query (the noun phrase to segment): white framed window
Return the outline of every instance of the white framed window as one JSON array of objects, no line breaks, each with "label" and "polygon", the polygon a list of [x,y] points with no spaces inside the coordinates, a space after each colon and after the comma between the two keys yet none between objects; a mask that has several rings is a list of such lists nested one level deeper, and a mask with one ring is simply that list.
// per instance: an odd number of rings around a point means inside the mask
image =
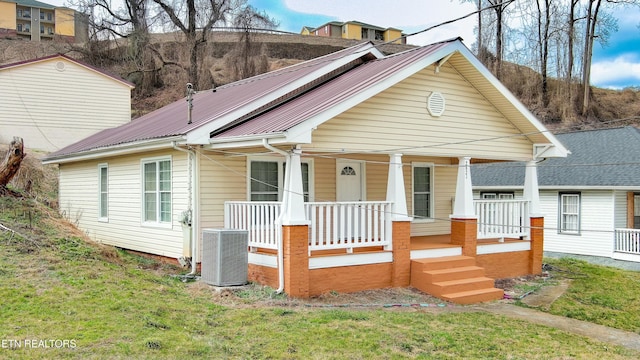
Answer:
[{"label": "white framed window", "polygon": [[170,157],[144,159],[141,161],[142,175],[142,219],[143,223],[157,225],[171,226],[172,218],[172,186],[171,182],[172,174]]},{"label": "white framed window", "polygon": [[98,221],[108,221],[108,212],[109,208],[108,201],[109,196],[108,187],[108,164],[104,163],[102,164],[98,164],[98,193],[99,191],[98,200]]},{"label": "white framed window", "polygon": [[[248,172],[249,176],[248,183],[248,193],[249,201],[282,201],[282,191],[284,187],[284,176],[286,169],[286,164],[283,158],[269,157],[257,157],[248,159]],[[303,183],[304,201],[310,201],[313,197],[312,191],[313,189],[313,160],[302,159],[301,162],[301,167]]]},{"label": "white framed window", "polygon": [[558,222],[559,224],[558,229],[559,233],[568,234],[580,234],[580,209],[581,197],[580,193],[559,193],[559,213]]},{"label": "white framed window", "polygon": [[416,220],[433,220],[434,216],[434,198],[433,194],[434,182],[434,165],[431,163],[412,163],[412,195],[413,215]]},{"label": "white framed window", "polygon": [[512,192],[481,192],[481,198],[484,199],[495,199],[506,200],[510,200],[514,199],[514,193]]}]

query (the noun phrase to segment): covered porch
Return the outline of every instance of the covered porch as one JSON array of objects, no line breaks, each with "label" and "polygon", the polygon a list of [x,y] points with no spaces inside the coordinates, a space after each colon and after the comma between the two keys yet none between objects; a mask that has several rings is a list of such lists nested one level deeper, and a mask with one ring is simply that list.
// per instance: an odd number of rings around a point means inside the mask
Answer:
[{"label": "covered porch", "polygon": [[537,181],[534,163],[527,177],[528,191],[524,200],[472,200],[469,157],[459,158],[456,189],[448,233],[436,235],[411,235],[412,219],[407,210],[407,197],[401,154],[390,155],[387,185],[387,199],[383,201],[346,201],[304,202],[300,168],[300,151],[295,149],[287,155],[283,197],[282,201],[226,201],[224,211],[224,227],[248,231],[250,275],[251,280],[282,288],[291,296],[306,297],[333,290],[346,292],[377,288],[414,286],[413,262],[428,259],[455,257],[470,258],[474,263],[487,265],[486,274],[495,278],[522,275],[541,271],[542,247],[542,231],[532,234],[532,227],[540,226],[541,218],[531,220],[533,207],[537,202]]}]

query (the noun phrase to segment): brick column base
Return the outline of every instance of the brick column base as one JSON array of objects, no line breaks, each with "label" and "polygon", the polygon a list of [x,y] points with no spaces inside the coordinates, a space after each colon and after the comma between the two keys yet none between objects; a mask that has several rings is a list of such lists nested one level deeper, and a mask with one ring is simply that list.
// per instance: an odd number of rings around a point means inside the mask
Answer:
[{"label": "brick column base", "polygon": [[392,278],[392,287],[406,287],[410,285],[411,264],[410,263],[410,221],[394,221],[392,224],[392,247],[393,255]]},{"label": "brick column base", "polygon": [[476,257],[477,253],[477,219],[465,219],[451,218],[451,243],[462,247],[462,255],[467,256]]},{"label": "brick column base", "polygon": [[531,217],[530,220],[530,243],[531,248],[529,256],[530,269],[530,273],[535,275],[542,273],[543,246],[544,240],[544,217]]},{"label": "brick column base", "polygon": [[310,296],[309,279],[309,265],[308,242],[308,225],[294,225],[292,226],[282,226],[283,255],[284,267],[284,279],[285,285],[284,290],[289,296],[303,298],[307,298]]}]

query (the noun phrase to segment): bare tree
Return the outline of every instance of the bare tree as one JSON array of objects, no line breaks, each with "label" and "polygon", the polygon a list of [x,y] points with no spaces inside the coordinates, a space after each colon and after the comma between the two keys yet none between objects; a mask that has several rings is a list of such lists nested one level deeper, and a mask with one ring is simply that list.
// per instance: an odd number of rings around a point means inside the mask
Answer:
[{"label": "bare tree", "polygon": [[199,51],[202,46],[207,43],[210,32],[217,25],[226,23],[232,15],[234,10],[244,5],[247,0],[184,0],[186,1],[176,0],[171,1],[165,0],[152,0],[159,6],[169,19],[173,25],[177,28],[184,34],[188,48],[189,58],[189,64],[187,69],[189,81],[198,88],[199,82]]},{"label": "bare tree", "polygon": [[232,80],[237,80],[256,75],[268,71],[268,57],[264,50],[264,46],[257,47],[254,40],[254,36],[257,31],[275,29],[279,24],[264,12],[260,12],[251,6],[247,5],[241,9],[235,17],[233,23],[235,28],[240,30],[239,35],[240,39],[235,49],[231,52],[227,58],[227,63],[231,69]]},{"label": "bare tree", "polygon": [[487,0],[491,7],[494,11],[495,17],[495,57],[494,71],[497,78],[500,79],[501,77],[501,71],[503,59],[503,53],[504,49],[503,45],[504,37],[503,29],[505,18],[506,10],[509,5],[515,1],[512,0]]},{"label": "bare tree", "polygon": [[549,103],[548,84],[548,69],[547,71],[549,52],[550,33],[551,11],[551,0],[536,0],[537,12],[537,28],[538,32],[539,54],[541,81],[541,94],[543,106],[547,107]]}]

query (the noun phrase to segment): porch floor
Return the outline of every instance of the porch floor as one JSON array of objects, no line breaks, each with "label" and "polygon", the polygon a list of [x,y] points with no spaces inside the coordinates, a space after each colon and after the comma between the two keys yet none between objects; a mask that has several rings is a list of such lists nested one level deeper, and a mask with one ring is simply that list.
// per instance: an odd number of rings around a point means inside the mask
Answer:
[{"label": "porch floor", "polygon": [[[451,234],[444,234],[442,235],[420,236],[412,236],[410,242],[411,250],[426,250],[435,249],[454,248],[460,246],[451,244]],[[524,240],[513,238],[505,238],[503,242],[500,242],[500,239],[496,238],[490,239],[481,239],[477,240],[477,244],[479,245],[502,244],[512,242],[519,242]]]}]

